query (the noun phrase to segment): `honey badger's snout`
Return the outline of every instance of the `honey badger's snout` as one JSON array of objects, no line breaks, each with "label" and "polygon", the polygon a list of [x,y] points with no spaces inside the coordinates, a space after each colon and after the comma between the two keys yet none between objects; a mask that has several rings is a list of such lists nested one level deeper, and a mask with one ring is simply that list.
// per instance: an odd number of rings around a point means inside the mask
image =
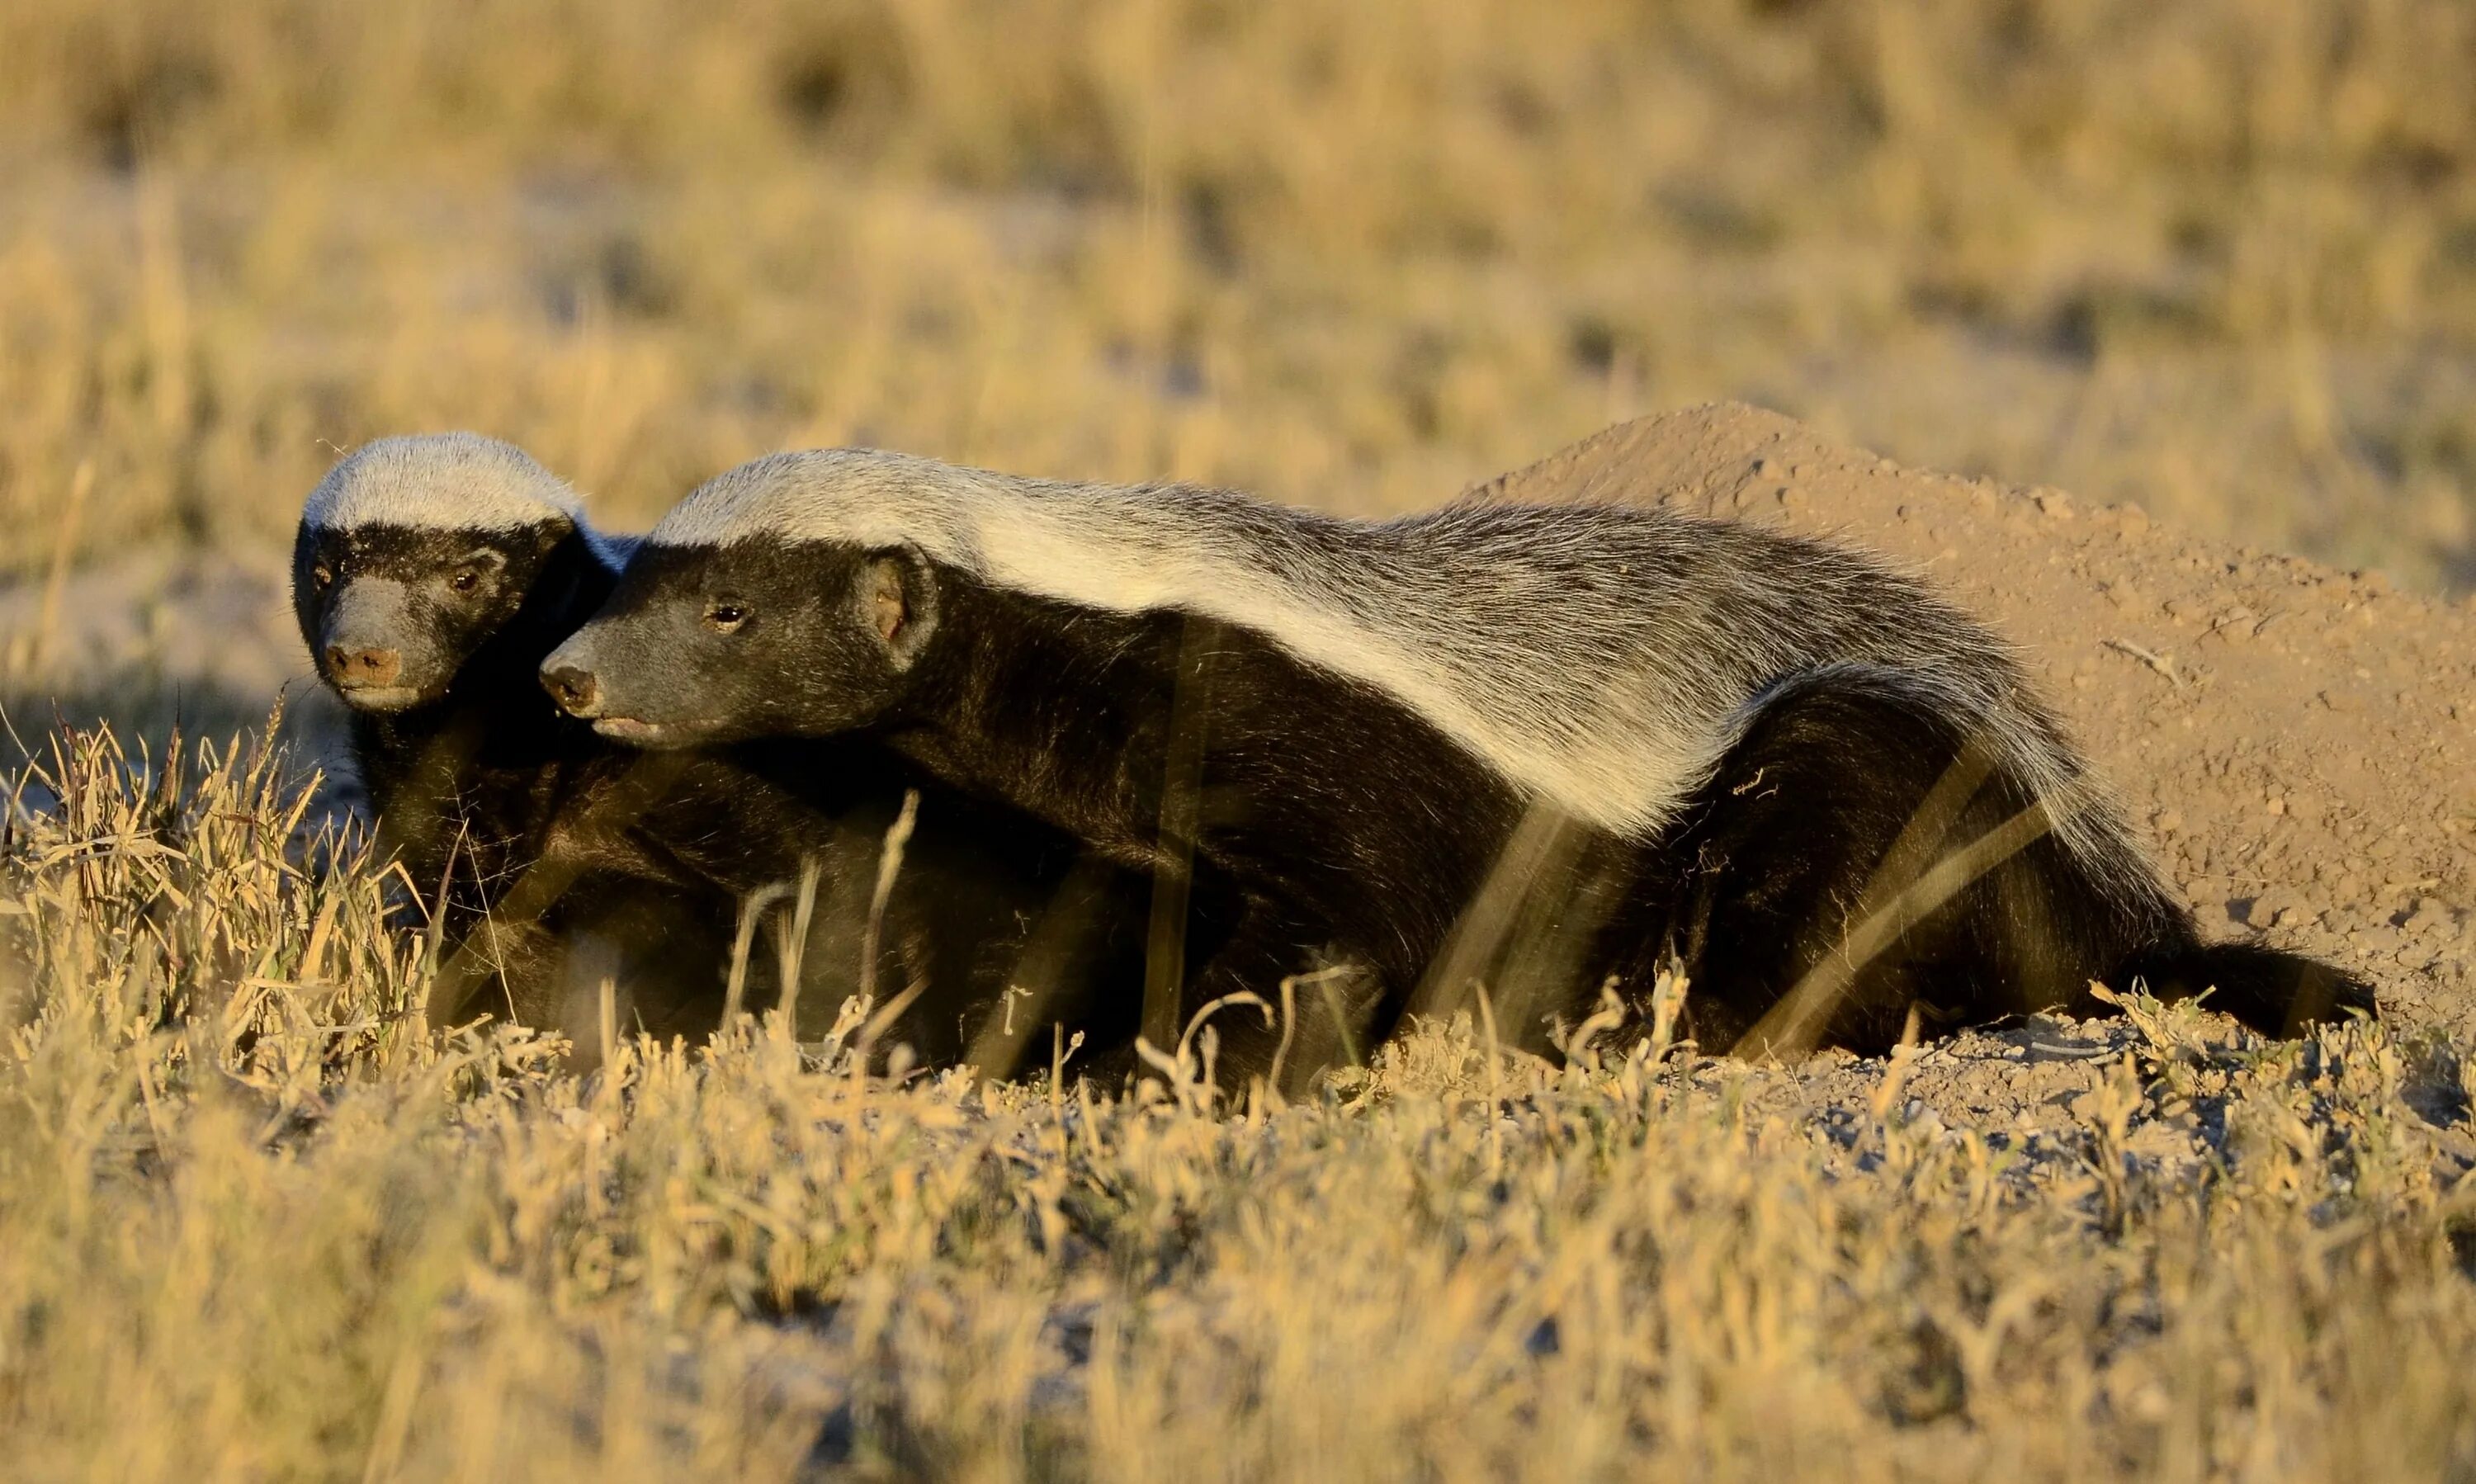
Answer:
[{"label": "honey badger's snout", "polygon": [[[635,639],[624,633],[607,647],[597,642],[597,627],[589,624],[541,663],[536,678],[557,706],[572,717],[590,723],[597,735],[632,747],[664,750],[692,746],[711,740],[711,730],[682,720],[642,690],[644,668],[634,651]],[[618,683],[612,684],[611,672],[617,672]]]},{"label": "honey badger's snout", "polygon": [[599,714],[600,685],[592,672],[573,663],[547,663],[540,673],[541,682],[554,700],[563,710],[581,719],[591,719]]},{"label": "honey badger's snout", "polygon": [[329,676],[339,688],[346,691],[395,686],[402,668],[402,651],[389,647],[330,643],[324,653]]},{"label": "honey badger's snout", "polygon": [[605,690],[599,676],[600,657],[592,641],[593,625],[571,635],[541,661],[537,671],[538,681],[559,708],[580,720],[593,721],[604,715]]},{"label": "honey badger's snout", "polygon": [[430,666],[425,646],[407,642],[422,636],[414,626],[409,593],[404,584],[384,579],[366,578],[352,581],[336,593],[321,626],[316,655],[325,677],[346,702],[359,709],[384,711],[401,709],[421,700],[430,684],[424,673]]}]

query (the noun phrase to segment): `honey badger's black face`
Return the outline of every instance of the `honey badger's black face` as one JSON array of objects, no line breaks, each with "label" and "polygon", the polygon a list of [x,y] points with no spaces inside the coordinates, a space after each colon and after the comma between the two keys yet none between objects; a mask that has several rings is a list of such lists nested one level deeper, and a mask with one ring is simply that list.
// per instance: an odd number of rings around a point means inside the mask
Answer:
[{"label": "honey badger's black face", "polygon": [[935,576],[921,556],[906,549],[873,553],[826,544],[750,541],[718,548],[647,546],[634,556],[604,608],[542,664],[542,682],[562,706],[612,739],[646,748],[686,747],[781,735],[827,736],[867,726],[901,701],[916,660],[935,629]]},{"label": "honey badger's black face", "polygon": [[293,567],[293,602],[302,633],[322,677],[349,705],[368,713],[399,712],[438,701],[469,658],[513,621],[562,544],[578,534],[570,521],[556,519],[507,530],[476,531],[372,525],[338,530],[304,525],[297,534]]}]

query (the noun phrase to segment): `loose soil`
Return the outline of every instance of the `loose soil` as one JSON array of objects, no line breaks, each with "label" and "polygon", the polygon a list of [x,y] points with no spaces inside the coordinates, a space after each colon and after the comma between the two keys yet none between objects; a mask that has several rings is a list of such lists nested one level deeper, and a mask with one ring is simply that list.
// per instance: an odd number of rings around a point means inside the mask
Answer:
[{"label": "loose soil", "polygon": [[2476,1033],[2476,603],[2452,606],[2395,590],[2380,573],[2337,571],[2306,560],[2205,542],[2156,525],[2136,506],[2091,507],[2055,488],[2018,488],[1910,468],[1824,439],[1791,419],[1748,407],[1717,404],[1622,424],[1473,491],[1488,497],[1534,501],[1636,501],[1779,527],[1870,548],[1920,573],[2014,642],[2212,933],[2310,952],[2364,972],[2378,984],[2385,1015],[2407,1026]]}]

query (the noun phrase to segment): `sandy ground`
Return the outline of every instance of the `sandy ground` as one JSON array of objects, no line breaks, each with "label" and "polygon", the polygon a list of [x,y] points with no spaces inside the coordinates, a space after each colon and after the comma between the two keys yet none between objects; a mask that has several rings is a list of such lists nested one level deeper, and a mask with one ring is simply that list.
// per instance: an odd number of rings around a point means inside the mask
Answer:
[{"label": "sandy ground", "polygon": [[2450,606],[2395,591],[2380,574],[2339,572],[2305,560],[2204,542],[2154,524],[2136,506],[2092,507],[2058,489],[2019,489],[1901,467],[1756,408],[1720,404],[1626,423],[1479,488],[1488,495],[1527,500],[1640,500],[1835,537],[1883,553],[1922,572],[2016,643],[2212,932],[2311,952],[2358,968],[2377,980],[2386,1012],[2406,1025],[2476,1031],[2470,967],[2476,942],[2476,603]]},{"label": "sandy ground", "polygon": [[[1478,489],[1507,499],[1640,499],[1824,534],[1874,549],[1920,570],[2017,643],[2212,931],[2312,952],[2362,969],[2378,982],[2387,1014],[2406,1026],[2476,1032],[2476,603],[2452,606],[2395,591],[2377,574],[2339,572],[2295,558],[2213,545],[2157,526],[2134,506],[2092,507],[2056,489],[2021,489],[1901,467],[1750,407],[1710,406],[1623,424]],[[294,698],[291,732],[315,756],[332,748],[336,721],[301,651],[286,600],[285,553],[175,555],[144,551],[70,573],[60,587],[41,655],[31,654],[47,605],[40,582],[0,589],[0,653],[19,667],[9,712],[21,732],[47,720],[51,696],[67,715],[118,714],[159,725],[172,712],[213,727],[259,717],[280,688]]]},{"label": "sandy ground", "polygon": [[288,551],[234,551],[150,546],[67,572],[55,585],[38,581],[0,585],[0,700],[18,733],[31,742],[57,710],[72,722],[104,717],[159,737],[177,722],[193,734],[222,735],[238,726],[260,727],[279,696],[285,702],[287,737],[321,761],[331,757],[341,737],[342,708],[323,690],[301,642],[289,603]]}]

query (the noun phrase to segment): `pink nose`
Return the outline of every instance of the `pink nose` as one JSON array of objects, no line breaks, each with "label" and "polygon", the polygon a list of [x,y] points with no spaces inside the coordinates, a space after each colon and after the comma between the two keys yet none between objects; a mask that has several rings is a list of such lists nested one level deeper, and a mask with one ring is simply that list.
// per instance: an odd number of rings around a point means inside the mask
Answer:
[{"label": "pink nose", "polygon": [[328,648],[325,656],[330,677],[338,687],[349,689],[383,687],[394,684],[401,670],[401,654],[395,649],[362,648],[335,645]]}]

